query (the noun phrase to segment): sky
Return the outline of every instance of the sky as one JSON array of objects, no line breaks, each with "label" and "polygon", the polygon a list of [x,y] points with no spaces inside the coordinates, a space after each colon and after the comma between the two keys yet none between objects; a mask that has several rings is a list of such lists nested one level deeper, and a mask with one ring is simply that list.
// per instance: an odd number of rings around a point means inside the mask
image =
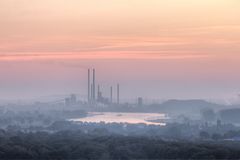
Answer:
[{"label": "sky", "polygon": [[0,99],[16,99],[33,98],[51,95],[77,93],[82,97],[86,96],[87,86],[87,68],[96,68],[97,74],[97,81],[101,86],[105,95],[109,97],[109,85],[121,84],[121,99],[133,99],[139,96],[149,99],[166,99],[170,98],[185,99],[200,98],[209,99],[226,98],[238,95],[240,91],[240,75],[238,71],[240,67],[240,4],[239,0],[110,0],[67,0],[0,0]]}]

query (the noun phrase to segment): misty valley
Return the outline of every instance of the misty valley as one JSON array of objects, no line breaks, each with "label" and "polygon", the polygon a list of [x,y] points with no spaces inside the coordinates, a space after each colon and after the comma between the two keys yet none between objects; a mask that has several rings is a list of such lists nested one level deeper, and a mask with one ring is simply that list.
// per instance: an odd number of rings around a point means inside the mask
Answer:
[{"label": "misty valley", "polygon": [[0,112],[0,158],[7,159],[94,159],[236,159],[240,158],[240,116],[240,105],[221,105],[212,103],[202,100],[169,100],[162,103],[138,105],[134,104],[114,104],[103,107],[86,103],[78,102],[71,104],[57,103],[59,104],[44,103],[22,104],[8,104],[2,105]]}]

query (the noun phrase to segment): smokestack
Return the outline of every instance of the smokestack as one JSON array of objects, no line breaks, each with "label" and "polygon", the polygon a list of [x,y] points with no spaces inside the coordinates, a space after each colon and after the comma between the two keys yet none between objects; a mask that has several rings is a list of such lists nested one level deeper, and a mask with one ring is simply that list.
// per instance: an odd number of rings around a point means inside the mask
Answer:
[{"label": "smokestack", "polygon": [[93,99],[93,84],[91,84],[91,103]]},{"label": "smokestack", "polygon": [[97,90],[97,100],[101,99],[100,98],[100,85],[98,85]]},{"label": "smokestack", "polygon": [[111,85],[110,90],[110,103],[113,103],[113,87]]},{"label": "smokestack", "polygon": [[100,85],[98,85],[97,89],[97,93],[101,92],[100,91]]},{"label": "smokestack", "polygon": [[91,85],[90,82],[91,84],[90,79],[90,69],[88,69],[88,103],[90,103],[91,97]]},{"label": "smokestack", "polygon": [[95,69],[93,69],[93,94],[92,92],[93,96],[93,101],[95,101]]},{"label": "smokestack", "polygon": [[117,104],[121,103],[120,102],[119,100],[120,92],[120,88],[118,83],[117,85]]}]

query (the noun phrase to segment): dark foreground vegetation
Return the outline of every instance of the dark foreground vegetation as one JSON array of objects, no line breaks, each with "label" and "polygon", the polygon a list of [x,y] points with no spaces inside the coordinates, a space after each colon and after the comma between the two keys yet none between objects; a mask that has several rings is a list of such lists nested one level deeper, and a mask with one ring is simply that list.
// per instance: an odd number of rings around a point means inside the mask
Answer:
[{"label": "dark foreground vegetation", "polygon": [[81,131],[64,131],[53,133],[42,132],[28,133],[18,132],[14,133],[2,130],[0,132],[0,159],[240,159],[240,143],[236,142],[212,141],[200,141],[196,142],[180,141],[165,141],[160,138],[150,138],[138,136],[131,136],[109,135],[86,134]]}]

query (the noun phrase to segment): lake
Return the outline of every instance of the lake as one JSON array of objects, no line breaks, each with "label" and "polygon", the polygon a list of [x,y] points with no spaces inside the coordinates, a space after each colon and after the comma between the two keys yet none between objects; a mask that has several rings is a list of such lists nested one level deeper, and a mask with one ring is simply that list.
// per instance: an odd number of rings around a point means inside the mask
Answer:
[{"label": "lake", "polygon": [[121,123],[138,124],[142,123],[148,125],[159,125],[163,126],[167,124],[164,123],[164,120],[167,120],[168,118],[165,114],[155,113],[129,113],[103,112],[89,112],[87,117],[72,119],[70,119],[70,121],[79,122],[98,123],[102,122],[109,123]]}]

